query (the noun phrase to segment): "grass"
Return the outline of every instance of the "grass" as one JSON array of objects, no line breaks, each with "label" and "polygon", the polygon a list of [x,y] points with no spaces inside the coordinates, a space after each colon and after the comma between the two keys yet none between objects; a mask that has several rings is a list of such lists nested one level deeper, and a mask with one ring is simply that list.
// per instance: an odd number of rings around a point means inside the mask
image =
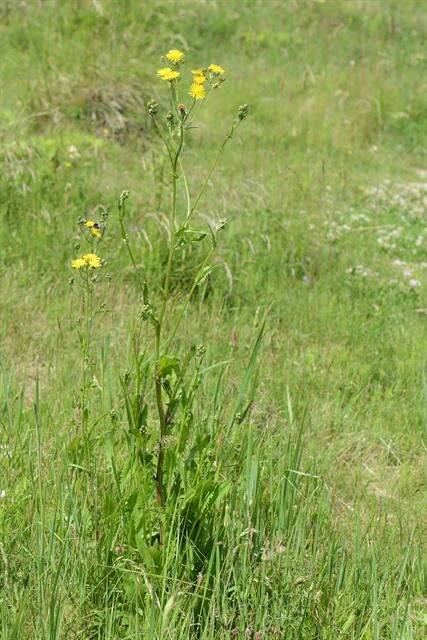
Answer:
[{"label": "grass", "polygon": [[[0,600],[2,640],[116,639],[161,638],[174,640],[238,638],[417,640],[426,621],[423,586],[423,433],[426,422],[426,283],[425,200],[427,196],[425,82],[426,6],[416,1],[238,2],[169,1],[5,2],[1,5],[0,194],[1,347]],[[216,269],[193,299],[176,343],[177,350],[203,344],[207,353],[189,383],[197,391],[184,412],[192,427],[167,445],[175,461],[167,513],[171,533],[162,549],[157,543],[150,461],[140,465],[132,430],[141,392],[135,380],[135,328],[141,307],[140,294],[121,239],[116,203],[122,189],[130,189],[127,227],[150,281],[158,282],[167,258],[168,169],[144,111],[147,100],[165,101],[155,74],[162,53],[175,45],[186,50],[192,61],[216,62],[227,69],[227,81],[201,114],[201,123],[183,157],[192,185],[200,186],[237,105],[248,101],[253,112],[236,134],[206,192],[197,222],[228,218],[216,256]],[[90,458],[79,434],[79,294],[69,283],[79,220],[101,205],[110,209],[108,233],[101,247],[111,279],[100,282],[96,296],[106,307],[96,319],[93,347],[94,375],[90,391]],[[172,282],[177,314],[203,250],[195,247],[175,267]],[[152,344],[143,332],[137,354],[148,354]],[[154,428],[154,408],[149,405],[147,429]],[[185,212],[184,195],[179,191],[178,214]],[[261,340],[262,317],[272,305]]]}]

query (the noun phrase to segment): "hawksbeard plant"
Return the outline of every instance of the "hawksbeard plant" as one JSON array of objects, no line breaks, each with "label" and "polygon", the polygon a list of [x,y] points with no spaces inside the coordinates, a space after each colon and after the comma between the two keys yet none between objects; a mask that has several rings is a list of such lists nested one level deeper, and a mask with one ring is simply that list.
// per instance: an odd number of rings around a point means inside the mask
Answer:
[{"label": "hawksbeard plant", "polygon": [[[204,373],[202,365],[205,349],[193,344],[187,350],[177,349],[177,338],[193,298],[213,270],[211,259],[217,245],[218,234],[226,221],[204,228],[193,227],[194,217],[211,178],[236,128],[248,115],[248,105],[238,107],[225,137],[219,146],[215,159],[199,189],[193,193],[181,160],[201,109],[225,83],[226,72],[220,65],[212,64],[184,72],[187,57],[179,49],[171,49],[164,57],[165,65],[157,71],[157,76],[164,84],[169,105],[167,111],[154,101],[148,102],[147,111],[155,132],[160,139],[170,171],[167,258],[158,282],[150,282],[146,276],[143,261],[126,226],[128,191],[122,192],[118,202],[118,215],[121,237],[140,289],[141,308],[135,333],[132,365],[120,378],[122,400],[118,409],[112,412],[113,425],[117,426],[121,411],[128,426],[126,437],[130,453],[128,466],[116,478],[118,493],[123,496],[129,477],[138,477],[139,487],[126,498],[131,507],[124,519],[131,541],[146,561],[155,555],[152,549],[157,548],[157,557],[167,543],[170,532],[179,517],[175,509],[183,485],[184,467],[193,465],[195,454],[204,456],[202,439],[198,438],[194,407]],[[94,250],[105,232],[105,219],[98,220],[81,220],[82,228],[94,245],[93,252],[74,258],[72,265],[81,275],[85,314],[84,328],[82,332],[83,374],[81,405],[85,415],[86,389],[90,383],[88,374],[93,317],[93,288],[97,270],[103,263]],[[193,272],[188,287],[177,296],[171,289],[176,261],[179,253],[187,251],[192,245],[198,245],[200,260]],[[196,507],[187,504],[186,513],[190,523],[186,531],[200,551],[203,546],[203,531],[207,529]],[[204,486],[199,502],[208,511],[216,495],[211,486]],[[245,406],[237,404],[232,418],[241,421],[251,402]],[[141,520],[134,516],[144,495]],[[151,327],[151,341],[147,331],[142,328],[144,324]],[[85,418],[85,432],[89,428]],[[119,463],[113,460],[115,470]]]},{"label": "hawksbeard plant", "polygon": [[93,215],[88,219],[80,219],[79,224],[83,241],[89,248],[87,253],[81,254],[81,247],[78,243],[74,249],[79,253],[71,262],[71,266],[77,275],[70,278],[70,284],[77,285],[81,293],[81,312],[78,322],[78,329],[81,352],[81,376],[77,404],[78,415],[77,422],[81,429],[83,441],[83,446],[87,456],[90,452],[88,393],[93,383],[94,367],[92,343],[94,324],[94,319],[103,309],[103,303],[98,305],[95,303],[94,292],[95,286],[99,279],[98,271],[104,265],[101,259],[96,253],[98,245],[101,241],[106,227],[108,215],[107,211],[102,208],[99,222],[92,220]]}]

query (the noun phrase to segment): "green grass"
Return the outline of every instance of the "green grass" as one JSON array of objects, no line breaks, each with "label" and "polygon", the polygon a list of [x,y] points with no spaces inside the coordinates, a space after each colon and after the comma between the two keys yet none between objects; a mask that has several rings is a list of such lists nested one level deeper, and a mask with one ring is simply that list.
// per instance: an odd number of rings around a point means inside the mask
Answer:
[{"label": "green grass", "polygon": [[[427,117],[425,99],[427,13],[425,3],[409,0],[165,2],[131,0],[3,1],[0,8],[0,161],[0,277],[2,316],[0,351],[0,583],[1,639],[264,639],[417,640],[426,621],[423,585],[423,431],[426,425],[426,291],[427,257],[425,223]],[[195,191],[202,181],[239,103],[249,102],[252,113],[239,129],[204,197],[198,222],[228,218],[215,258],[217,267],[191,304],[175,349],[204,344],[206,351],[195,402],[186,409],[192,427],[181,443],[168,443],[177,468],[168,479],[171,497],[166,510],[171,533],[163,550],[150,535],[157,519],[150,468],[138,462],[124,398],[139,403],[134,376],[134,327],[141,309],[140,294],[120,236],[116,203],[122,189],[130,189],[128,228],[150,281],[157,283],[167,257],[167,238],[162,221],[168,206],[168,170],[145,113],[145,103],[153,97],[164,104],[163,85],[154,77],[164,50],[177,46],[186,50],[191,67],[214,61],[227,69],[227,81],[206,106],[183,159]],[[77,323],[80,312],[79,293],[68,283],[80,219],[101,204],[110,210],[108,233],[100,249],[112,281],[101,280],[96,293],[106,306],[95,322],[94,356],[96,373],[90,396],[90,459],[79,436],[77,400],[81,362]],[[203,251],[203,244],[177,263],[172,282],[177,312]],[[138,344],[139,354],[152,348],[147,329]],[[261,343],[257,343],[263,316],[271,305]],[[148,406],[148,429],[155,428],[154,406]],[[184,193],[179,190],[179,213],[185,213]],[[240,419],[235,418],[248,403],[252,409]]]}]

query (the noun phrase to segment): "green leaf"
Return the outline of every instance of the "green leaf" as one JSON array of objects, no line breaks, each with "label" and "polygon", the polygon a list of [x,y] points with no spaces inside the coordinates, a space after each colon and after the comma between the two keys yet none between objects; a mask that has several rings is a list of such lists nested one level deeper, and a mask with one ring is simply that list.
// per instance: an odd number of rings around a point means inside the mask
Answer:
[{"label": "green leaf", "polygon": [[174,356],[165,355],[160,358],[158,362],[157,373],[162,378],[170,375],[174,370],[178,375],[180,367],[180,362],[178,358]]},{"label": "green leaf", "polygon": [[205,267],[199,272],[199,273],[196,278],[195,285],[198,286],[204,282],[211,272],[215,269],[217,265],[209,265]]},{"label": "green leaf", "polygon": [[207,235],[207,232],[200,229],[195,229],[191,228],[181,227],[176,233],[177,246],[182,246],[202,241]]}]

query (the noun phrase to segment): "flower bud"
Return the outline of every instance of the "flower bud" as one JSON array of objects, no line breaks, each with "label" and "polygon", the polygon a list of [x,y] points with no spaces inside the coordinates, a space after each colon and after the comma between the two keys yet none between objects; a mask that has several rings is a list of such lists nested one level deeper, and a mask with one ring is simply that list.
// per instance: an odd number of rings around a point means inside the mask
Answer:
[{"label": "flower bud", "polygon": [[242,105],[240,105],[238,109],[238,113],[237,116],[239,121],[241,121],[246,118],[249,112],[249,106],[246,104]]},{"label": "flower bud", "polygon": [[168,125],[172,127],[176,124],[176,120],[174,115],[172,112],[168,112],[166,116],[166,118]]},{"label": "flower bud", "polygon": [[149,116],[153,118],[157,116],[159,109],[159,105],[153,100],[152,100],[148,103],[147,108],[147,109]]},{"label": "flower bud", "polygon": [[129,196],[129,191],[127,190],[125,190],[121,192],[119,199],[119,206],[122,207],[124,203]]}]

